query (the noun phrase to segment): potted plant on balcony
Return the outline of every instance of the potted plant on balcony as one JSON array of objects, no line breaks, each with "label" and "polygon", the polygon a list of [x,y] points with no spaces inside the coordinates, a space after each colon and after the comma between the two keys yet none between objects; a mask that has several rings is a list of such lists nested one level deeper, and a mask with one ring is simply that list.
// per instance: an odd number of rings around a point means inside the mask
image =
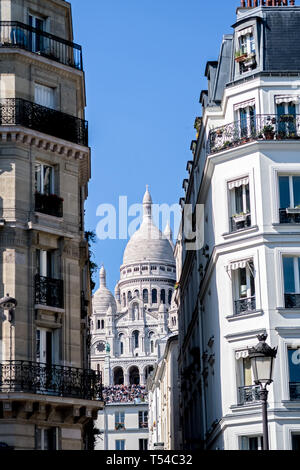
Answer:
[{"label": "potted plant on balcony", "polygon": [[287,215],[288,214],[300,214],[300,205],[298,205],[293,208],[286,208]]},{"label": "potted plant on balcony", "polygon": [[274,129],[272,125],[267,125],[263,127],[262,131],[264,135],[266,140],[273,140],[275,135]]},{"label": "potted plant on balcony", "polygon": [[286,122],[284,123],[293,122],[295,118],[295,116],[291,114],[286,114],[288,115],[281,115],[280,118],[280,122]]},{"label": "potted plant on balcony", "polygon": [[235,52],[235,61],[239,63],[239,62],[243,62],[247,59],[248,55],[248,54],[244,52],[241,49]]},{"label": "potted plant on balcony", "polygon": [[115,426],[115,430],[121,430],[119,429],[124,430],[125,430],[125,426],[124,423],[116,423]]},{"label": "potted plant on balcony", "polygon": [[255,53],[251,53],[250,55],[249,53],[243,61],[245,66],[250,66],[255,65],[256,62],[255,57],[256,59],[256,55]]}]

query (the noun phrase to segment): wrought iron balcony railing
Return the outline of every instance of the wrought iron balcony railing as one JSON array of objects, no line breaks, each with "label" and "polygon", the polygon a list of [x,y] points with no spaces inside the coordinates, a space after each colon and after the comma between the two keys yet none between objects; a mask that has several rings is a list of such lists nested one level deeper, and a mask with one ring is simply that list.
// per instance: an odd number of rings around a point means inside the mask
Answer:
[{"label": "wrought iron balcony railing", "polygon": [[241,315],[245,314],[250,313],[256,310],[256,298],[257,297],[253,296],[252,297],[240,299],[236,301],[235,302],[235,315]]},{"label": "wrought iron balcony railing", "polygon": [[258,386],[246,386],[242,387],[238,387],[238,405],[242,405],[253,402],[260,401],[259,393],[260,387]]},{"label": "wrought iron balcony railing", "polygon": [[208,140],[207,150],[209,154],[218,152],[242,145],[255,140],[295,140],[300,139],[300,115],[255,115],[246,119],[236,121],[214,129],[210,130]]},{"label": "wrought iron balcony railing", "polygon": [[244,215],[246,216],[235,217],[231,217],[230,222],[231,228],[231,232],[234,232],[245,229],[246,228],[251,227],[251,215],[249,214]]},{"label": "wrought iron balcony railing", "polygon": [[285,308],[296,308],[300,309],[300,294],[294,293],[285,293]]},{"label": "wrought iron balcony railing", "polygon": [[102,400],[102,381],[101,372],[57,365],[50,365],[36,362],[24,361],[2,361],[0,364],[0,392],[4,393],[9,392],[19,392],[66,397],[78,398],[90,400]]},{"label": "wrought iron balcony railing", "polygon": [[280,209],[279,213],[280,217],[280,223],[283,224],[291,224],[300,223],[300,213],[294,212],[291,209],[289,212],[289,209]]},{"label": "wrought iron balcony railing", "polygon": [[64,301],[63,282],[62,280],[54,279],[48,277],[44,277],[37,274],[35,277],[35,303],[39,305],[44,305],[49,307],[62,308],[64,307]]},{"label": "wrought iron balcony railing", "polygon": [[2,98],[0,101],[0,126],[10,126],[19,125],[59,138],[81,145],[88,146],[88,125],[87,121],[75,117],[59,111],[54,110],[20,98]]},{"label": "wrought iron balcony railing", "polygon": [[298,382],[296,383],[290,382],[290,400],[300,400],[300,383]]},{"label": "wrought iron balcony railing", "polygon": [[64,217],[63,216],[63,199],[54,194],[48,195],[43,194],[39,193],[35,193],[35,211],[60,218]]},{"label": "wrought iron balcony railing", "polygon": [[11,48],[19,48],[39,55],[60,63],[77,69],[83,71],[82,50],[81,46],[53,35],[20,22],[0,21],[0,47]]}]

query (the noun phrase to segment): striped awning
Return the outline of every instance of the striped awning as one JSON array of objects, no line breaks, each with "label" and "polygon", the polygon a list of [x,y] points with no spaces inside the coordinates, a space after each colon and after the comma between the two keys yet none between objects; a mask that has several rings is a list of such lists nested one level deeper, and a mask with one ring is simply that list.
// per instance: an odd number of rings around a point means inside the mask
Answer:
[{"label": "striped awning", "polygon": [[252,260],[252,258],[249,258],[247,259],[236,261],[229,263],[226,267],[226,271],[229,272],[239,269],[243,269],[243,268],[247,267],[247,266]]},{"label": "striped awning", "polygon": [[249,350],[247,349],[243,349],[245,350],[237,351],[236,350],[235,357],[237,360],[243,358],[247,358],[249,355]]},{"label": "striped awning", "polygon": [[245,186],[249,184],[249,177],[247,176],[248,177],[240,178],[240,179],[229,182],[228,185],[229,190],[240,187],[240,186],[245,185]]},{"label": "striped awning", "polygon": [[252,107],[256,106],[255,105],[255,100],[254,98],[243,102],[242,102],[235,104],[234,105],[234,111],[236,111],[240,109],[244,109],[251,106]]},{"label": "striped awning", "polygon": [[237,32],[237,38],[241,38],[239,37],[244,36],[248,34],[253,34],[253,27],[250,27],[246,28]]},{"label": "striped awning", "polygon": [[299,104],[300,102],[300,96],[296,95],[281,95],[275,97],[275,102],[276,104],[289,103],[291,102],[295,104]]}]

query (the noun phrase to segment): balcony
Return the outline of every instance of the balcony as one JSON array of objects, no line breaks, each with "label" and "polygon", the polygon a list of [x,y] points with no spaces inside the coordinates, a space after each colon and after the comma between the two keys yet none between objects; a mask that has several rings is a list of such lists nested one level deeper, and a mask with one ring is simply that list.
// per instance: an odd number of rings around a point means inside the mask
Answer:
[{"label": "balcony", "polygon": [[82,55],[82,50],[81,46],[48,33],[37,29],[25,24],[18,22],[0,21],[0,47],[7,48],[19,48],[46,58],[74,68],[81,71],[83,70]]},{"label": "balcony", "polygon": [[102,400],[102,381],[101,372],[57,365],[51,365],[27,361],[5,361],[0,363],[0,393],[17,392],[65,397],[85,399],[86,400]]},{"label": "balcony", "polygon": [[139,429],[148,429],[148,422],[139,422]]},{"label": "balcony", "polygon": [[290,383],[290,400],[300,400],[300,384],[299,382],[297,383]]},{"label": "balcony", "polygon": [[48,195],[43,194],[39,193],[35,193],[35,211],[41,213],[49,215],[60,218],[64,217],[63,216],[63,199],[54,194]]},{"label": "balcony", "polygon": [[257,297],[253,296],[252,297],[240,299],[236,301],[235,302],[235,315],[241,315],[250,313],[256,311],[256,298]]},{"label": "balcony", "polygon": [[300,211],[299,209],[295,209],[287,208],[285,209],[281,209],[279,210],[279,214],[280,224],[300,224]]},{"label": "balcony", "polygon": [[79,145],[88,146],[88,125],[87,121],[75,117],[34,103],[29,101],[18,98],[4,98],[0,100],[0,126],[21,126],[71,142]]},{"label": "balcony", "polygon": [[279,140],[296,140],[300,139],[300,115],[257,115],[248,118],[242,121],[241,120],[210,130],[207,145],[207,153],[212,154],[248,143],[252,141]]},{"label": "balcony", "polygon": [[246,386],[242,387],[238,387],[238,404],[240,405],[244,405],[246,404],[260,401],[259,390],[260,392],[260,387],[258,386]]},{"label": "balcony", "polygon": [[37,274],[35,277],[35,304],[40,305],[62,309],[64,305],[63,280],[53,279],[48,277],[44,277]]},{"label": "balcony", "polygon": [[295,308],[300,309],[300,294],[292,293],[286,293],[285,296],[285,308],[292,309],[290,308]]},{"label": "balcony", "polygon": [[230,222],[231,233],[232,232],[236,232],[242,230],[243,230],[246,228],[251,227],[251,214],[243,214],[243,215],[231,217]]}]

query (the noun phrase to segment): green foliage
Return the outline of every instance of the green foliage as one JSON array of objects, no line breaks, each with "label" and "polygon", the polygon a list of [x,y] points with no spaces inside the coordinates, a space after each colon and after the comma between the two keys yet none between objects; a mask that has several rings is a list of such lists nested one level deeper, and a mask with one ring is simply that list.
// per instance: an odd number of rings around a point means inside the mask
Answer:
[{"label": "green foliage", "polygon": [[89,261],[90,280],[91,290],[93,291],[96,285],[93,279],[94,275],[97,271],[99,267],[98,266],[93,260],[95,256],[92,250],[92,245],[96,243],[96,233],[93,231],[86,231],[85,233],[85,237],[88,243],[89,259],[88,263]]}]

